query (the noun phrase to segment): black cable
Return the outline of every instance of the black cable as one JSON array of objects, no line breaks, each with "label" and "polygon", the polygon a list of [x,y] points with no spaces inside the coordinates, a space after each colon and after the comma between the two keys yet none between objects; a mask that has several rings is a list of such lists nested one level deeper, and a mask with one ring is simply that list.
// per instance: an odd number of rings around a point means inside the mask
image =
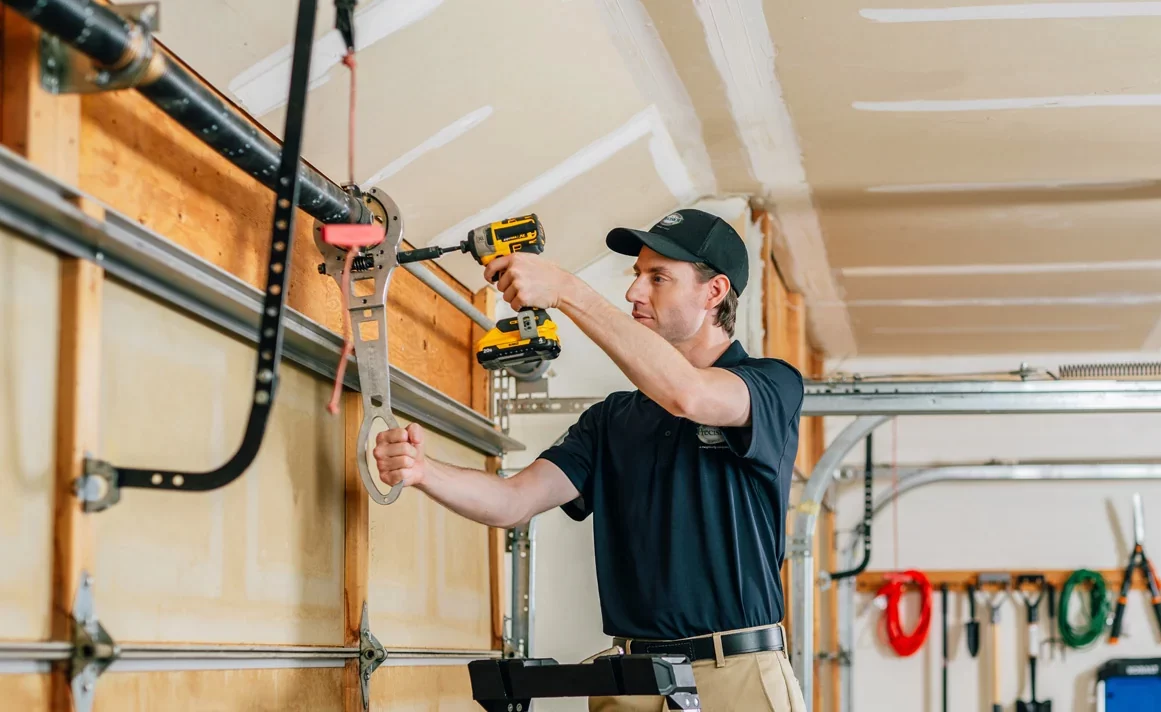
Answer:
[{"label": "black cable", "polygon": [[869,563],[871,552],[871,530],[873,515],[873,446],[872,435],[868,434],[865,441],[864,497],[864,515],[861,530],[863,541],[863,556],[859,565],[852,569],[838,572],[832,572],[830,576],[831,580],[838,580],[858,575],[866,569]]},{"label": "black cable", "polygon": [[130,487],[190,491],[206,491],[225,486],[240,476],[253,462],[261,446],[277,389],[283,337],[283,308],[285,303],[301,178],[299,168],[317,4],[317,0],[300,0],[293,54],[289,101],[287,107],[283,147],[278,175],[266,289],[260,326],[251,410],[240,447],[226,463],[211,471],[198,473],[151,469],[119,468],[100,461],[86,460],[86,474],[102,474],[109,477],[109,492],[115,502],[117,489]]}]

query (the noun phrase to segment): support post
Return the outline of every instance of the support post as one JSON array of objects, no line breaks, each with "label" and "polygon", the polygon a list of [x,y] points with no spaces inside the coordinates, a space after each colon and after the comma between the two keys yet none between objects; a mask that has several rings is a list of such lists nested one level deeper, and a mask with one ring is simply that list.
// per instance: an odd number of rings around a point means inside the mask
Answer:
[{"label": "support post", "polygon": [[535,519],[533,521],[511,530],[509,534],[512,556],[512,625],[511,636],[505,652],[505,657],[531,657],[531,643],[534,594],[533,585],[533,549]]},{"label": "support post", "polygon": [[[358,392],[345,391],[342,397],[344,425],[344,481],[345,503],[344,550],[344,646],[359,647],[362,609],[368,598],[369,554],[369,503],[355,458],[359,450],[357,440],[363,420],[362,398]],[[346,661],[343,678],[343,712],[362,712],[364,708],[360,678],[360,664],[358,659]]]},{"label": "support post", "polygon": [[814,614],[814,593],[816,588],[814,550],[816,524],[825,492],[845,456],[872,431],[890,419],[888,415],[860,416],[842,431],[827,449],[813,469],[799,502],[788,554],[791,561],[791,578],[793,593],[791,600],[791,620],[793,632],[791,662],[800,682],[808,710],[813,708],[814,682],[814,633],[812,621]]},{"label": "support post", "polygon": [[[83,473],[84,457],[99,450],[101,307],[104,270],[91,261],[66,257],[61,262],[56,424],[56,466],[53,510],[54,542],[52,571],[52,639],[59,641],[74,639],[74,605],[84,577],[94,576],[93,531],[73,488]],[[77,185],[79,165],[80,96],[54,96],[41,88],[39,70],[40,30],[9,7],[0,8],[3,41],[0,74],[2,78],[2,102],[0,106],[0,142],[44,172],[69,185]],[[54,712],[73,712],[70,664],[58,665],[51,681],[51,706]],[[102,218],[101,208],[86,201],[76,201],[83,211]]]}]

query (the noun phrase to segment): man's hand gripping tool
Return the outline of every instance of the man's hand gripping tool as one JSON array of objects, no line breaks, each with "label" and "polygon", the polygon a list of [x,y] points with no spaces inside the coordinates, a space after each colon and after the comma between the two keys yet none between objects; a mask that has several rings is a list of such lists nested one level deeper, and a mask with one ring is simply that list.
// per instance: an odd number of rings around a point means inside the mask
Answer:
[{"label": "man's hand gripping tool", "polygon": [[[399,207],[381,190],[375,188],[361,196],[373,215],[373,222],[366,224],[314,224],[315,242],[325,261],[319,265],[319,273],[332,275],[341,290],[349,317],[350,338],[353,342],[363,406],[363,421],[359,432],[356,458],[361,478],[372,500],[381,505],[392,504],[402,492],[402,482],[384,492],[368,463],[367,448],[373,433],[399,427],[391,408],[386,305],[389,282],[398,263],[396,253],[403,236],[403,223]],[[338,368],[344,369],[348,354],[345,348]],[[375,420],[382,420],[384,427],[376,427]],[[358,286],[372,283],[370,290]],[[344,271],[349,271],[349,277],[344,279]],[[349,260],[348,270],[342,269]]]}]

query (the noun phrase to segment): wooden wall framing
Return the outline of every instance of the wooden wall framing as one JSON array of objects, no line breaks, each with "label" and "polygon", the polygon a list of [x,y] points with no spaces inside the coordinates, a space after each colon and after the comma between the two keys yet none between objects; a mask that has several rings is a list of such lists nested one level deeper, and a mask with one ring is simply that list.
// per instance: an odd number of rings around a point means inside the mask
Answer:
[{"label": "wooden wall framing", "polygon": [[[37,58],[38,30],[9,8],[0,8],[0,142],[43,170],[259,288],[263,287],[274,195],[203,144],[133,91],[67,96],[53,96],[40,89]],[[133,492],[118,505],[123,511],[84,515],[71,489],[86,453],[102,453],[109,394],[102,400],[111,371],[125,364],[102,362],[102,353],[120,359],[131,347],[116,344],[118,333],[131,327],[123,310],[109,323],[110,304],[139,304],[144,313],[164,309],[129,289],[107,281],[99,265],[61,257],[53,323],[60,323],[56,342],[54,487],[51,497],[52,552],[47,625],[0,637],[21,640],[67,640],[72,602],[82,570],[95,574],[98,614],[104,604],[114,623],[119,615],[110,598],[102,599],[103,581],[98,566],[118,528],[129,532],[132,503],[160,493]],[[176,700],[198,699],[204,709],[363,710],[354,662],[343,669],[207,670],[109,674],[99,682],[96,710],[172,709]],[[489,412],[488,374],[474,360],[473,345],[481,334],[478,326],[403,269],[396,271],[389,294],[390,362],[483,415]],[[406,493],[389,511],[372,513],[352,458],[361,412],[359,396],[347,393],[342,419],[334,429],[338,478],[333,486],[341,536],[333,641],[328,623],[311,636],[314,644],[357,644],[362,602],[379,597],[380,616],[391,614],[385,592],[373,590],[373,519],[400,515],[421,506],[417,493]],[[426,646],[372,623],[385,646],[409,641],[415,647],[496,650],[504,602],[496,532],[467,522],[440,522],[456,529],[445,537],[475,565],[468,586],[474,599],[472,633]],[[373,680],[373,709],[464,703],[470,696],[464,666],[383,667]],[[340,333],[339,292],[332,279],[318,275],[315,266],[321,259],[311,237],[312,218],[298,212],[288,305]],[[19,700],[19,709],[71,710],[71,699],[63,674],[0,674],[0,700]],[[164,496],[157,509],[214,501],[227,518],[255,472],[249,472],[228,492]],[[224,640],[210,632],[208,640],[174,639],[143,626],[121,642],[273,642]],[[487,313],[495,305],[490,291],[472,294],[436,267],[441,278]],[[496,469],[497,461],[447,442],[440,446],[478,465]],[[302,511],[299,502],[282,500],[292,517]],[[100,219],[103,207],[92,203],[80,206]],[[309,391],[311,376],[291,373]],[[455,565],[452,574],[460,575],[470,567]]]},{"label": "wooden wall framing", "polygon": [[[824,370],[823,354],[811,346],[807,331],[806,305],[803,295],[788,289],[773,258],[772,246],[776,243],[777,222],[767,211],[755,210],[751,217],[761,228],[764,240],[763,253],[765,262],[763,272],[764,322],[766,334],[765,356],[783,359],[794,366],[808,379],[822,378]],[[796,500],[802,484],[824,452],[826,443],[823,417],[806,417],[801,420],[798,452],[795,464],[797,481],[792,490],[792,503]],[[837,620],[838,604],[838,588],[833,586],[824,592],[815,588],[815,614],[813,636],[819,650],[837,651],[839,644]],[[836,570],[838,561],[834,511],[825,505],[820,516],[814,554],[819,570]],[[829,684],[822,684],[823,664],[817,659],[814,663],[814,678],[820,683],[815,685],[812,710],[832,709],[836,712],[839,708],[839,667],[835,663],[828,666]],[[789,565],[784,563],[782,574],[786,611],[790,610],[792,595]],[[792,505],[788,513],[786,525],[788,534],[792,534],[796,512]],[[785,623],[788,635],[792,638],[794,634],[788,617]]]}]

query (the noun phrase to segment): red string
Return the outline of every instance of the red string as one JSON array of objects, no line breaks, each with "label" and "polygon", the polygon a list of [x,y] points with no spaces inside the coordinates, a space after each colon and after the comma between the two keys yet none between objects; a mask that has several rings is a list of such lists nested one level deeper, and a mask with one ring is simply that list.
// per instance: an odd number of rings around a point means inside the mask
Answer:
[{"label": "red string", "polygon": [[[887,582],[877,591],[877,596],[883,596],[886,600],[884,615],[888,642],[898,655],[905,657],[911,656],[923,646],[928,634],[931,617],[931,601],[932,585],[923,573],[915,570],[908,570],[890,576]],[[899,608],[900,601],[908,584],[918,585],[921,598],[921,608],[919,618],[914,630],[909,633],[904,631]]]},{"label": "red string", "polygon": [[[349,302],[350,280],[353,260],[358,252],[358,247],[348,247],[341,276],[341,304],[344,326],[344,344],[339,359],[331,399],[327,407],[328,413],[337,414],[343,385],[343,381],[348,359],[353,350],[353,330],[350,317]],[[356,104],[355,59],[353,51],[348,51],[342,60],[344,65],[348,67],[351,76],[348,135],[348,170],[350,185],[354,183],[355,130]]]},{"label": "red string", "polygon": [[354,169],[356,134],[356,68],[355,55],[353,51],[349,51],[344,55],[342,63],[349,68],[350,78],[348,133],[348,174],[349,184],[355,185]]},{"label": "red string", "polygon": [[326,409],[332,414],[337,414],[344,376],[349,356],[353,351],[353,338],[348,299],[352,266],[353,261],[358,249],[352,247],[347,250],[341,277],[341,307],[343,315],[344,329],[344,344],[339,359],[331,399]]}]

